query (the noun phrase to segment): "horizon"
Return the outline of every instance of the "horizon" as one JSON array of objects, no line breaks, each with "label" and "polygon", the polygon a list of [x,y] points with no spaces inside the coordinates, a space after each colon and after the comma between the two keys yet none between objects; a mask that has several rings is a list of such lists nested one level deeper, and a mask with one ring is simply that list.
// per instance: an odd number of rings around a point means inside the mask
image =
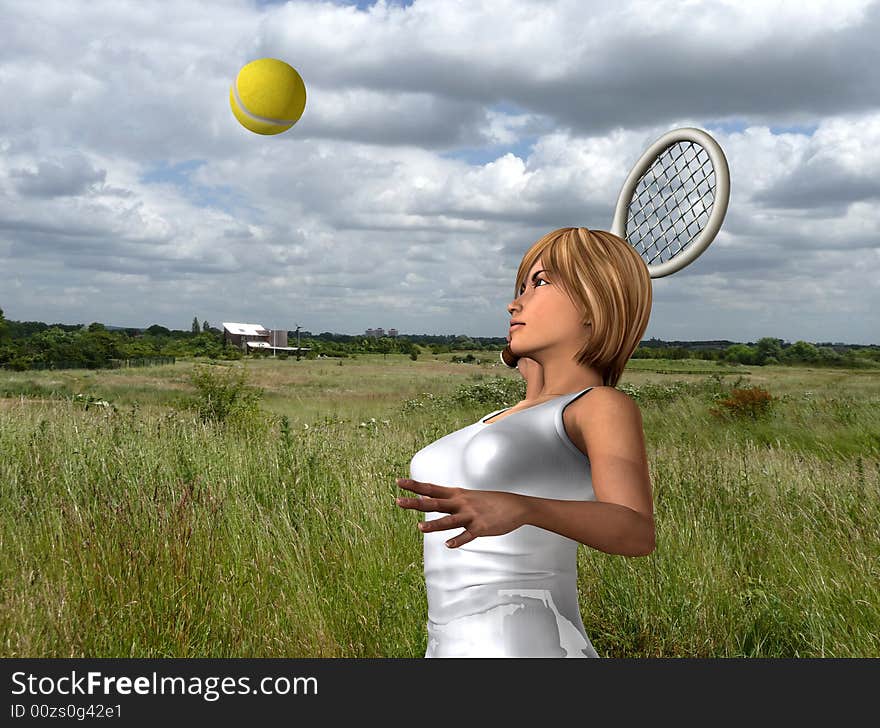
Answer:
[{"label": "horizon", "polygon": [[[162,326],[172,332],[192,333],[191,327],[173,328],[160,324],[153,323],[147,326],[123,326],[96,321],[85,323],[79,323],[69,324],[56,321],[51,323],[40,321],[22,321],[6,318],[7,321],[13,321],[17,323],[37,323],[49,326],[76,326],[85,329],[93,323],[99,323],[107,329],[120,330],[134,330],[144,331],[154,325]],[[754,345],[760,338],[746,341],[729,339],[724,337],[718,337],[707,339],[666,339],[654,336],[641,338],[640,344],[654,340],[660,341],[664,343],[695,343],[724,342],[735,344]],[[504,336],[488,336],[460,333],[453,333],[401,332],[398,328],[398,333],[395,338],[414,336],[422,337],[433,336],[456,337],[465,337],[473,339],[482,339],[493,338],[504,339]],[[817,346],[826,345],[830,346],[863,347],[880,347],[878,343],[867,343],[824,340],[802,340]],[[328,330],[316,332],[305,329],[300,329],[300,335],[320,336],[325,333],[335,335],[357,337],[367,337],[365,333],[351,333]],[[793,345],[797,340],[792,340],[769,336],[781,341],[783,346]],[[209,326],[222,332],[222,328],[212,325],[209,319]],[[295,333],[295,329],[285,329],[288,334]]]}]

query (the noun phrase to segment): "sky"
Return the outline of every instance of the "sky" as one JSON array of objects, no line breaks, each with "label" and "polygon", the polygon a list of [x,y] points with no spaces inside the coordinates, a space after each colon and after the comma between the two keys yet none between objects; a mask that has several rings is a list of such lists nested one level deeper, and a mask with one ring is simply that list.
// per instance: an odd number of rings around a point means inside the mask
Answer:
[{"label": "sky", "polygon": [[[376,326],[406,333],[506,336],[517,265],[534,241],[561,226],[609,229],[620,186],[643,149],[667,130],[690,125],[710,131],[725,152],[731,171],[731,201],[721,232],[706,252],[681,272],[653,280],[654,305],[644,339],[755,341],[768,335],[790,341],[880,344],[880,43],[880,3],[855,0],[729,2],[536,0],[294,1],[4,0],[0,42],[0,252],[0,307],[11,320],[188,329],[193,319],[356,335]],[[229,108],[229,88],[241,66],[263,56],[282,59],[298,70],[308,88],[305,113],[289,131],[275,136],[253,134],[237,123]]]}]

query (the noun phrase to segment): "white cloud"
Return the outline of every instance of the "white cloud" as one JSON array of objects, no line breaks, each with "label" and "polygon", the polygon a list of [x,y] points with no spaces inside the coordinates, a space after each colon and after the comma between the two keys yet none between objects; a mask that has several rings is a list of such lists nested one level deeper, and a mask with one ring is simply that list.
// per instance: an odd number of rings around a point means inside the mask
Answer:
[{"label": "white cloud", "polygon": [[[64,2],[8,3],[0,38],[0,91],[9,103],[0,121],[0,267],[16,274],[0,278],[0,304],[9,318],[188,327],[193,314],[211,321],[253,320],[354,333],[378,325],[405,331],[504,336],[513,277],[522,252],[546,231],[571,224],[607,229],[623,177],[648,143],[674,125],[709,127],[726,151],[732,172],[731,206],[720,239],[685,272],[655,282],[655,310],[646,336],[753,340],[761,336],[877,343],[878,269],[880,90],[876,74],[878,5],[862,3],[517,2],[469,3],[418,0],[407,8],[380,2],[365,11],[313,0],[258,7],[246,2]],[[302,120],[287,133],[270,138],[243,131],[228,110],[228,87],[240,65],[260,55],[285,58],[303,74],[310,95]],[[807,131],[776,129],[805,123]]]}]

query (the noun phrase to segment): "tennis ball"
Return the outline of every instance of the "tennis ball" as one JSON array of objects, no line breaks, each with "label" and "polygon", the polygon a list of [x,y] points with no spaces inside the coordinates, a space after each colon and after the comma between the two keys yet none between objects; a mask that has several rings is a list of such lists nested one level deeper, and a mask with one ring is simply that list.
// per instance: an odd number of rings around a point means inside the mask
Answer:
[{"label": "tennis ball", "polygon": [[271,135],[282,133],[295,124],[303,113],[306,102],[306,90],[303,80],[295,69],[283,61],[271,58],[262,58],[250,62],[242,67],[230,88],[230,106],[238,122],[247,129],[258,134]]}]

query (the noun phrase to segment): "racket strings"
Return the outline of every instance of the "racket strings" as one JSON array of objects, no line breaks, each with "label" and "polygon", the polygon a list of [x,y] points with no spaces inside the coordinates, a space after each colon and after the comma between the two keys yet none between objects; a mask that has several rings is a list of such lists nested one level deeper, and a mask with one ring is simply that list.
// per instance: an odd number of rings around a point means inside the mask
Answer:
[{"label": "racket strings", "polygon": [[683,141],[672,145],[659,156],[639,180],[630,203],[626,228],[626,238],[649,265],[670,260],[685,250],[706,226],[715,201],[716,181],[715,171],[708,153],[702,146],[690,141]]}]

